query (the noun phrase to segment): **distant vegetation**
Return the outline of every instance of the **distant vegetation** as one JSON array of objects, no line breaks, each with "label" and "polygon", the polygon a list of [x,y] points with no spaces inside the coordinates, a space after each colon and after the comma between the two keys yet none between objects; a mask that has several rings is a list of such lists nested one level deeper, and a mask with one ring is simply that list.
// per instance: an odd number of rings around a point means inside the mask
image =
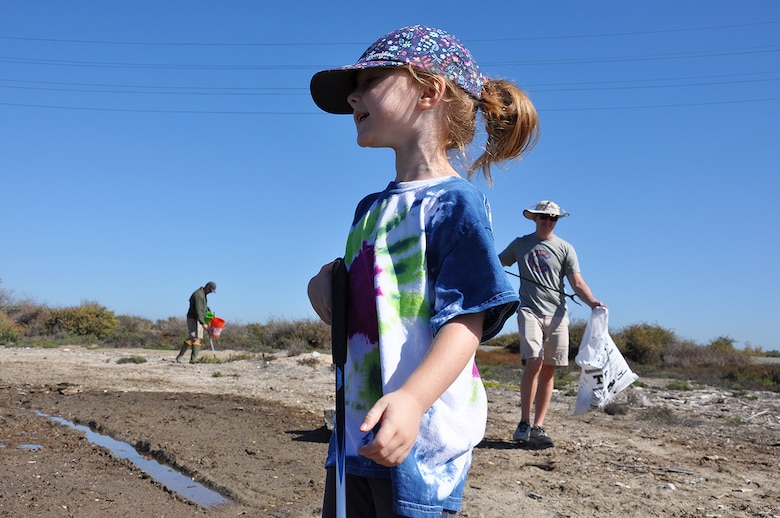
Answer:
[{"label": "distant vegetation", "polygon": [[[186,322],[182,316],[155,321],[135,316],[118,315],[96,302],[86,301],[75,307],[52,308],[26,300],[19,300],[0,286],[0,345],[15,347],[56,347],[62,345],[80,345],[121,348],[177,349],[187,337]],[[780,363],[763,362],[758,359],[780,356],[778,352],[763,353],[759,347],[734,348],[734,339],[727,336],[716,337],[705,345],[678,338],[673,331],[654,324],[640,323],[609,331],[611,336],[633,370],[642,377],[663,377],[677,379],[682,383],[715,385],[738,390],[767,390],[780,392]],[[330,328],[317,319],[290,321],[272,319],[265,323],[227,324],[214,344],[217,348],[250,353],[261,352],[283,352],[292,357],[308,351],[330,349]],[[479,352],[477,359],[483,378],[505,384],[520,384],[519,335],[515,332],[501,335],[487,343],[498,348]],[[556,371],[556,386],[560,388],[576,380],[579,370],[574,359],[586,326],[586,321],[573,321],[570,327],[570,368]]]}]

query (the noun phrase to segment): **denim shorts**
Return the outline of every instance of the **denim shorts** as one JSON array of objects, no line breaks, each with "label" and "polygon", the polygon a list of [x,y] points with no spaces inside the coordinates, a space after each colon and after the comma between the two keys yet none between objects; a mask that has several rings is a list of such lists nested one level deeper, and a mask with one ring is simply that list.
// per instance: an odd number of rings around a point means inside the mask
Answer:
[{"label": "denim shorts", "polygon": [[[393,503],[391,480],[387,478],[372,478],[346,475],[345,486],[347,510],[346,514],[347,518],[404,518],[392,511],[392,501]],[[322,518],[336,518],[336,479],[335,468],[329,466],[327,470],[325,491],[322,514]],[[458,516],[456,512],[444,510],[440,517],[445,518]]]}]

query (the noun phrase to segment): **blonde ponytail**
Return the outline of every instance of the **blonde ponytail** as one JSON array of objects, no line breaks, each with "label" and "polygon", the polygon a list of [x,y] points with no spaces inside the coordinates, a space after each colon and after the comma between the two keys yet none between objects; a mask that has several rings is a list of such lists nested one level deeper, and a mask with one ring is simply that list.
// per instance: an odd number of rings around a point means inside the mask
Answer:
[{"label": "blonde ponytail", "polygon": [[539,130],[538,116],[535,108],[526,94],[511,82],[505,80],[487,79],[484,84],[480,106],[485,122],[487,137],[484,151],[468,169],[469,180],[477,169],[482,169],[484,177],[488,184],[492,184],[491,164],[510,159],[520,158],[532,149],[538,140]]}]

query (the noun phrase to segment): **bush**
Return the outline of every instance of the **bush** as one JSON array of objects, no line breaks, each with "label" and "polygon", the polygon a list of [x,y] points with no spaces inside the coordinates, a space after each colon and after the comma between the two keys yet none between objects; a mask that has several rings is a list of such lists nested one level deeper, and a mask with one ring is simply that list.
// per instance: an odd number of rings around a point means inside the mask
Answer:
[{"label": "bush", "polygon": [[309,319],[298,321],[288,321],[272,319],[265,325],[253,325],[252,331],[261,348],[276,350],[286,350],[291,347],[295,348],[298,353],[304,352],[300,349],[305,345],[316,349],[329,347],[331,343],[331,334],[330,327],[319,320]]},{"label": "bush", "polygon": [[587,321],[580,319],[570,321],[569,330],[569,359],[573,361],[578,352],[587,325]]},{"label": "bush", "polygon": [[750,364],[753,356],[749,351],[736,350],[730,343],[728,346],[718,345],[714,347],[710,345],[703,347],[691,341],[679,341],[671,345],[665,352],[663,356],[663,362],[666,366],[684,369],[708,367],[714,367],[719,368],[738,365],[742,366]]},{"label": "bush", "polygon": [[519,333],[515,332],[516,333],[509,333],[497,336],[490,340],[484,343],[484,345],[494,347],[503,347],[508,349],[513,352],[518,352],[519,350],[520,342]]},{"label": "bush", "polygon": [[150,320],[142,317],[121,315],[117,317],[118,324],[117,329],[117,333],[129,332],[134,333],[148,331],[152,330],[153,326],[153,322]]},{"label": "bush", "polygon": [[124,364],[128,363],[139,364],[147,362],[146,358],[140,356],[134,355],[135,356],[126,357],[116,360],[116,364]]},{"label": "bush", "polygon": [[113,333],[118,325],[118,320],[113,312],[94,302],[84,302],[79,306],[52,310],[47,321],[47,328],[50,334],[56,334],[62,332],[77,336],[93,336],[99,339],[105,338]]},{"label": "bush", "polygon": [[751,390],[757,389],[759,390],[780,391],[780,366],[776,365],[736,365],[726,370],[722,378],[726,380],[731,388],[739,388]]},{"label": "bush", "polygon": [[151,320],[133,316],[122,316],[117,316],[118,326],[112,334],[104,338],[104,344],[119,347],[142,347],[146,344],[157,341],[156,340],[160,333],[153,329],[153,324]]},{"label": "bush", "polygon": [[719,351],[734,351],[734,344],[735,340],[727,336],[720,336],[710,341],[707,347],[714,350]]},{"label": "bush", "polygon": [[5,345],[13,343],[19,340],[20,336],[24,333],[24,327],[16,323],[10,317],[0,310],[0,344]]},{"label": "bush", "polygon": [[613,337],[615,343],[627,359],[641,364],[659,364],[664,354],[676,340],[676,336],[672,331],[657,325],[642,323],[627,326]]},{"label": "bush", "polygon": [[186,337],[187,333],[187,326],[185,318],[169,317],[168,319],[162,320],[157,320],[154,326],[158,333],[159,340],[163,342],[174,342],[178,343]]}]

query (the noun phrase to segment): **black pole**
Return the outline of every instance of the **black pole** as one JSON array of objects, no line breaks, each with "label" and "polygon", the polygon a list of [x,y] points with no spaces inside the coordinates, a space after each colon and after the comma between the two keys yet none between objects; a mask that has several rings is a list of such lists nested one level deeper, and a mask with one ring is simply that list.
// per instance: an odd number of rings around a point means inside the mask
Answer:
[{"label": "black pole", "polygon": [[344,370],[347,354],[347,303],[348,279],[346,265],[341,257],[334,261],[332,272],[332,301],[331,316],[332,352],[336,375],[336,409],[334,417],[334,428],[336,435],[337,462],[336,467],[336,518],[346,518],[345,465],[345,444],[344,421],[345,405],[344,382]]}]

